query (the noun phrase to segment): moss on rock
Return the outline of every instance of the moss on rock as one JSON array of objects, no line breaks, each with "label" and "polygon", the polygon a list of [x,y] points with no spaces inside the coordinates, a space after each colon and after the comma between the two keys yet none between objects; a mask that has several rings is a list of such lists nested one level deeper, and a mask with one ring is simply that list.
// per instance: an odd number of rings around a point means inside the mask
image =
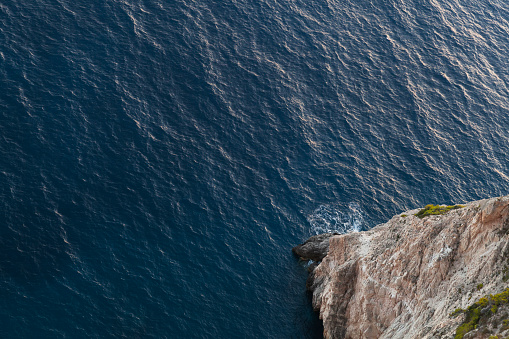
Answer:
[{"label": "moss on rock", "polygon": [[426,207],[422,209],[414,215],[422,219],[423,218],[427,216],[434,215],[441,215],[446,213],[450,211],[450,210],[457,209],[465,207],[464,205],[451,205],[447,206],[443,205],[436,205],[430,204],[425,206]]},{"label": "moss on rock", "polygon": [[[507,288],[502,292],[495,295],[484,296],[472,305],[467,308],[464,312],[466,315],[465,320],[457,327],[454,339],[462,339],[465,335],[467,333],[477,328],[478,324],[481,319],[486,319],[497,313],[499,306],[509,303],[509,288]],[[462,309],[457,309],[450,315],[461,313]],[[486,307],[491,311],[485,312]]]}]

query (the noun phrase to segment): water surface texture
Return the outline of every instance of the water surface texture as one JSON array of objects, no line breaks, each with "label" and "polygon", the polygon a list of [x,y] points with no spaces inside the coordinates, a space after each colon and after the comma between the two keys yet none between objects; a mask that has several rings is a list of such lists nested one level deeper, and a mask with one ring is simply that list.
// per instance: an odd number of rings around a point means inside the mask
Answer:
[{"label": "water surface texture", "polygon": [[9,0],[0,2],[0,337],[5,338],[320,338],[322,328],[305,291],[306,270],[289,249],[314,233],[332,230],[343,232],[365,230],[403,211],[430,203],[455,203],[508,194],[509,114],[509,3],[501,0],[361,0],[263,0],[259,1],[149,0]]}]

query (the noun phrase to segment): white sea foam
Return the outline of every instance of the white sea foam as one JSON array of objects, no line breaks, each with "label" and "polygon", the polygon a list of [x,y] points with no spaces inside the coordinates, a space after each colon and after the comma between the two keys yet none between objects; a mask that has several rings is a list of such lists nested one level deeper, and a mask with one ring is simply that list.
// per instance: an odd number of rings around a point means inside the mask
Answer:
[{"label": "white sea foam", "polygon": [[355,202],[350,202],[346,208],[340,205],[320,205],[307,219],[311,226],[311,232],[317,234],[331,232],[336,232],[341,234],[351,232],[358,232],[368,228],[368,217],[359,204]]}]

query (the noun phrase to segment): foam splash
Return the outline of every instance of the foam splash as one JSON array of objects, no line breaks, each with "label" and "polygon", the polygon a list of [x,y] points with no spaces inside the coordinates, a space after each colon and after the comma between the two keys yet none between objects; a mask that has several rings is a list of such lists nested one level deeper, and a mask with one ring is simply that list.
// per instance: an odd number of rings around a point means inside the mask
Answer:
[{"label": "foam splash", "polygon": [[311,230],[313,234],[332,233],[336,232],[342,234],[352,232],[357,232],[368,229],[367,223],[368,217],[359,204],[351,201],[346,208],[339,205],[320,205],[307,219],[311,226]]},{"label": "foam splash", "polygon": [[299,263],[302,267],[307,269],[308,268],[314,263],[316,262],[312,260],[304,261],[306,260],[299,260]]}]

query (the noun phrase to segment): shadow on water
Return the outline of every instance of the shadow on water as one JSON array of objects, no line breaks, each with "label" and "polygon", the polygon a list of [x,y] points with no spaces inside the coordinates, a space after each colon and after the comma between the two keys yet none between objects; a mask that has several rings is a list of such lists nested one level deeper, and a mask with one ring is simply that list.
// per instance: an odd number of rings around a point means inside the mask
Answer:
[{"label": "shadow on water", "polygon": [[299,338],[314,339],[323,338],[323,322],[319,317],[319,313],[313,309],[312,302],[312,293],[306,289],[306,282],[309,275],[307,265],[307,263],[292,255],[293,266],[292,275],[289,283],[290,287],[293,291],[290,303],[294,305],[295,309],[292,323],[294,324],[296,332],[291,338]]},{"label": "shadow on water", "polygon": [[309,314],[309,320],[307,328],[305,330],[305,337],[311,339],[319,339],[323,338],[323,334],[324,330],[322,321],[319,317],[319,312],[314,311],[312,308],[312,292],[306,292],[306,297],[309,307],[311,314]]}]

